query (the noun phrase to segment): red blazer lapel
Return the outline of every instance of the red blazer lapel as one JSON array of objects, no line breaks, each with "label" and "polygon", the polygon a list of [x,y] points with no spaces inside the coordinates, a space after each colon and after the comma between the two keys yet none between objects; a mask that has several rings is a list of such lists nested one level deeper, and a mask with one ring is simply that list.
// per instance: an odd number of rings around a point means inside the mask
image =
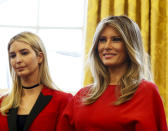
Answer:
[{"label": "red blazer lapel", "polygon": [[28,117],[27,118],[26,123],[25,123],[23,131],[27,131],[32,123],[33,121],[37,116],[44,108],[50,101],[52,97],[51,95],[46,95],[46,96],[41,93],[40,94],[37,100],[30,113]]},{"label": "red blazer lapel", "polygon": [[7,114],[7,118],[8,122],[9,131],[17,131],[17,127],[16,120],[18,108],[11,108]]}]

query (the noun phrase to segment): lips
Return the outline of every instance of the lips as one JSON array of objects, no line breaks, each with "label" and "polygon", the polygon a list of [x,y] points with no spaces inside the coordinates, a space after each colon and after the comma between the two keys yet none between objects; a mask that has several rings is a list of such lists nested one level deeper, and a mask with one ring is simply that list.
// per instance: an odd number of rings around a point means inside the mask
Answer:
[{"label": "lips", "polygon": [[104,58],[109,59],[107,58],[111,58],[117,55],[116,53],[103,53]]},{"label": "lips", "polygon": [[17,67],[16,69],[19,71],[21,71],[26,67]]},{"label": "lips", "polygon": [[25,67],[16,67],[16,69],[20,69]]}]

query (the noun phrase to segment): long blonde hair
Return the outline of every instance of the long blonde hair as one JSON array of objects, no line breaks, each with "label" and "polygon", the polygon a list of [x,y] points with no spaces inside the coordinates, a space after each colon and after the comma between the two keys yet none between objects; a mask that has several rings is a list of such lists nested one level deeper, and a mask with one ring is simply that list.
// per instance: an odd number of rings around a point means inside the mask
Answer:
[{"label": "long blonde hair", "polygon": [[120,34],[124,42],[128,55],[129,63],[127,72],[124,74],[120,80],[120,84],[121,86],[119,89],[121,93],[121,94],[115,103],[115,105],[119,105],[131,99],[138,87],[138,86],[142,79],[146,79],[147,80],[152,81],[152,79],[149,65],[149,58],[147,54],[145,53],[142,41],[140,30],[137,24],[132,20],[126,16],[111,16],[102,20],[98,25],[95,32],[91,49],[90,50],[88,58],[94,82],[94,83],[91,87],[87,93],[88,93],[86,97],[84,97],[83,101],[85,104],[89,104],[93,103],[100,97],[107,87],[110,81],[110,76],[109,72],[107,68],[102,62],[99,57],[98,52],[98,45],[99,37],[102,31],[106,26],[110,26],[117,30]]},{"label": "long blonde hair", "polygon": [[11,75],[13,84],[12,86],[13,86],[11,91],[8,95],[4,96],[4,97],[1,104],[0,111],[2,114],[6,114],[9,110],[11,108],[15,108],[19,106],[21,98],[21,94],[22,90],[21,85],[21,81],[19,76],[17,76],[16,72],[15,72],[10,63],[10,59],[9,54],[10,47],[13,42],[18,41],[23,42],[31,46],[31,47],[35,52],[38,57],[39,53],[43,53],[43,61],[44,62],[40,63],[39,68],[40,84],[42,84],[48,87],[49,88],[54,89],[58,89],[55,85],[50,76],[49,70],[48,68],[48,64],[46,51],[44,47],[44,45],[42,41],[37,35],[30,32],[22,32],[11,38],[11,39],[8,44],[8,52],[10,71]]}]

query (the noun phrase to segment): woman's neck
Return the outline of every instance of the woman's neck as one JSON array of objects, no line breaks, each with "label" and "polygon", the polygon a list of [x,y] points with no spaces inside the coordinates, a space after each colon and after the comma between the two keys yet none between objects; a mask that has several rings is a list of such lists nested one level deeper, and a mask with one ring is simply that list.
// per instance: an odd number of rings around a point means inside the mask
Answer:
[{"label": "woman's neck", "polygon": [[[43,86],[41,85],[40,84],[40,80],[36,79],[29,79],[25,78],[25,79],[22,78],[21,80],[22,86],[29,88],[35,86],[34,88],[29,89],[23,88],[23,95],[28,95],[26,94],[31,95],[35,93],[35,94],[40,92]],[[37,85],[38,84],[40,85]]]},{"label": "woman's neck", "polygon": [[120,84],[120,80],[124,74],[125,74],[127,69],[128,69],[128,66],[126,65],[122,66],[120,66],[116,67],[118,66],[114,67],[109,67],[110,77],[110,83],[108,84],[113,85],[119,85]]},{"label": "woman's neck", "polygon": [[39,70],[38,70],[34,71],[34,72],[29,74],[25,76],[19,77],[21,78],[21,82],[23,86],[28,87],[32,86],[36,84],[40,83]]},{"label": "woman's neck", "polygon": [[25,89],[23,88],[22,92],[22,96],[29,96],[38,95],[41,91],[43,87],[43,85],[40,85],[36,87],[31,89]]}]

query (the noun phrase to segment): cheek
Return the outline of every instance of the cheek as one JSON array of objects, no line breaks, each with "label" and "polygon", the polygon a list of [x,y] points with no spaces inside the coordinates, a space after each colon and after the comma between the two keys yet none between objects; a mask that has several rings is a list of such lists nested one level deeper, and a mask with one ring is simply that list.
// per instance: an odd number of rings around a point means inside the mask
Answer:
[{"label": "cheek", "polygon": [[28,66],[29,65],[30,65],[34,67],[39,65],[38,60],[38,59],[34,57],[35,58],[33,58],[26,62]]},{"label": "cheek", "polygon": [[98,55],[101,61],[103,59],[103,55],[101,51],[98,51]]},{"label": "cheek", "polygon": [[35,64],[37,61],[37,57],[34,55],[28,55],[30,56],[26,56],[24,59],[24,63],[29,65],[30,64]]},{"label": "cheek", "polygon": [[10,65],[13,67],[15,67],[15,61],[14,60],[10,60]]},{"label": "cheek", "polygon": [[124,49],[121,51],[122,53],[121,52],[123,60],[127,60],[128,56],[126,49]]},{"label": "cheek", "polygon": [[102,56],[103,49],[101,45],[98,45],[98,50],[97,48],[99,56]]}]

